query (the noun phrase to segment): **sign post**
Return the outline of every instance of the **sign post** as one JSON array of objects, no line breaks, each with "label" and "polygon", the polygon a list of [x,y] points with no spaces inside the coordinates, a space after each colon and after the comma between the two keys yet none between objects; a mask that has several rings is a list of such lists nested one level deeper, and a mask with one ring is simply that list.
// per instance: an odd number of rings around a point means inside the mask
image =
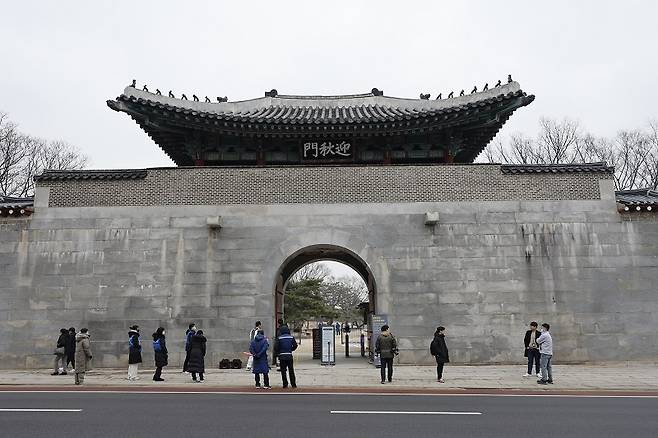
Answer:
[{"label": "sign post", "polygon": [[321,331],[322,352],[321,359],[321,365],[335,365],[335,329],[332,324],[329,326],[322,326]]},{"label": "sign post", "polygon": [[371,320],[370,320],[372,331],[371,343],[370,348],[374,355],[373,360],[373,365],[377,368],[381,368],[381,363],[379,355],[375,353],[375,349],[376,341],[378,337],[381,332],[381,327],[388,324],[388,319],[387,315],[378,315],[372,314],[370,316]]}]

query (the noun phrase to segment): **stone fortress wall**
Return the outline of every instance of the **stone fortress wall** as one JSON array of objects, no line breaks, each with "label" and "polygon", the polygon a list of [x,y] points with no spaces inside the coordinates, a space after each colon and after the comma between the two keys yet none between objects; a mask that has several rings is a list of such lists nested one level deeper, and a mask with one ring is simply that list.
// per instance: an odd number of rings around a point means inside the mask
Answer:
[{"label": "stone fortress wall", "polygon": [[[171,366],[182,363],[184,329],[194,320],[209,338],[207,367],[215,366],[219,359],[238,357],[247,347],[248,333],[255,319],[262,319],[270,336],[273,324],[275,281],[282,262],[294,252],[311,245],[330,244],[352,251],[366,262],[376,281],[377,312],[388,314],[394,334],[400,339],[400,363],[431,363],[427,347],[437,324],[445,325],[453,363],[513,363],[523,361],[522,337],[530,320],[551,322],[557,362],[656,359],[658,344],[651,327],[658,327],[658,224],[654,215],[618,214],[610,174],[592,172],[519,174],[502,172],[499,165],[370,167],[149,169],[136,179],[71,179],[38,181],[34,215],[28,219],[0,219],[0,367],[27,368],[50,365],[59,327],[90,327],[95,366],[124,366],[127,362],[127,326],[137,323],[142,327],[146,365],[151,362],[150,334],[159,326],[167,327]],[[437,225],[425,225],[425,212],[439,212]],[[207,220],[221,216],[222,229],[208,228]]]}]

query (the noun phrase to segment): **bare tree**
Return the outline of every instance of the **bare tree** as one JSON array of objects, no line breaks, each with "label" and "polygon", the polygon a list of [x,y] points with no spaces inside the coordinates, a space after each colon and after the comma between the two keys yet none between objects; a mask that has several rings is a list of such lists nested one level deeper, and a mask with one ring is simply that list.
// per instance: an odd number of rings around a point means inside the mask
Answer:
[{"label": "bare tree", "polygon": [[18,129],[17,125],[9,120],[5,113],[0,112],[0,195],[21,197],[32,196],[34,189],[34,177],[46,169],[54,170],[81,169],[86,165],[87,157],[83,155],[75,148],[62,141],[48,141],[22,133]]},{"label": "bare tree", "polygon": [[360,278],[352,277],[344,277],[336,280],[331,279],[322,283],[320,291],[323,300],[329,307],[335,309],[338,319],[352,320],[358,316],[357,306],[368,298],[368,292],[364,283]]},{"label": "bare tree", "polygon": [[298,282],[308,280],[318,280],[323,281],[330,276],[330,271],[328,267],[321,262],[314,262],[304,266],[294,273],[290,280],[292,282]]},{"label": "bare tree", "polygon": [[567,164],[597,162],[605,162],[615,167],[615,185],[618,190],[638,188],[656,188],[658,184],[658,122],[654,121],[649,124],[648,130],[621,130],[612,138],[597,137],[585,132],[577,121],[566,118],[559,122],[552,119],[541,118],[539,134],[535,140],[520,134],[513,134],[506,145],[500,140],[485,149],[484,158],[489,162],[499,162],[513,164]]}]

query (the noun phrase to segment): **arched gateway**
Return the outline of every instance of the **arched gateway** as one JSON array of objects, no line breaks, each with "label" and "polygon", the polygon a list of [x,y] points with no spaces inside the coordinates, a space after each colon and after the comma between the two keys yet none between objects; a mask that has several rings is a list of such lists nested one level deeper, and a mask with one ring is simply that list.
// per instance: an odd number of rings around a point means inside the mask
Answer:
[{"label": "arched gateway", "polygon": [[284,316],[283,312],[285,292],[286,285],[290,279],[299,269],[308,264],[319,261],[334,261],[342,263],[348,266],[358,273],[363,280],[368,290],[368,313],[373,314],[376,310],[376,283],[371,270],[365,261],[358,255],[352,251],[346,248],[329,244],[318,244],[299,249],[288,257],[281,266],[276,277],[274,288],[275,316],[275,321]]},{"label": "arched gateway", "polygon": [[550,321],[556,340],[556,356],[567,361],[652,359],[658,354],[658,346],[645,330],[658,325],[658,253],[651,237],[658,234],[657,208],[648,210],[650,192],[617,198],[633,208],[616,208],[612,169],[604,164],[521,166],[472,163],[514,111],[533,101],[515,81],[480,92],[443,100],[393,98],[374,88],[371,93],[342,96],[289,96],[270,91],[263,97],[244,101],[197,102],[168,97],[129,87],[107,106],[130,116],[173,161],[177,167],[119,170],[47,171],[37,177],[33,215],[16,214],[15,201],[0,203],[0,367],[30,368],[51,363],[53,336],[62,327],[88,327],[98,343],[93,355],[96,366],[115,366],[125,363],[125,329],[137,323],[146,331],[166,326],[172,366],[184,358],[182,335],[191,320],[208,336],[209,363],[239,356],[246,348],[249,330],[257,318],[272,329],[285,282],[298,267],[311,260],[332,259],[346,263],[362,275],[371,291],[373,311],[386,314],[400,345],[400,363],[430,363],[427,346],[437,324],[447,327],[453,363],[521,362],[521,337],[529,320]]}]

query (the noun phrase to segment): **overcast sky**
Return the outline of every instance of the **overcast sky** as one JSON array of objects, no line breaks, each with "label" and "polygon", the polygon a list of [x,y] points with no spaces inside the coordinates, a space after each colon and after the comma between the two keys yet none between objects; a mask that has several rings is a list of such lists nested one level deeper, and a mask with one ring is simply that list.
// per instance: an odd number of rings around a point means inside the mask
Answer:
[{"label": "overcast sky", "polygon": [[577,118],[594,135],[611,135],[619,129],[640,127],[657,116],[658,30],[658,3],[650,1],[429,1],[425,2],[401,1],[233,1],[229,2],[131,1],[3,1],[0,22],[0,108],[27,133],[73,143],[89,156],[92,168],[120,168],[165,166],[173,164],[126,114],[111,111],[104,102],[119,95],[132,78],[152,89],[204,96],[228,96],[231,101],[259,97],[274,87],[282,94],[343,94],[368,92],[373,86],[384,90],[385,95],[416,98],[421,91],[436,94],[491,84],[511,73],[527,93],[537,95],[535,102],[514,114],[499,136],[519,131],[534,135],[540,116]]}]

